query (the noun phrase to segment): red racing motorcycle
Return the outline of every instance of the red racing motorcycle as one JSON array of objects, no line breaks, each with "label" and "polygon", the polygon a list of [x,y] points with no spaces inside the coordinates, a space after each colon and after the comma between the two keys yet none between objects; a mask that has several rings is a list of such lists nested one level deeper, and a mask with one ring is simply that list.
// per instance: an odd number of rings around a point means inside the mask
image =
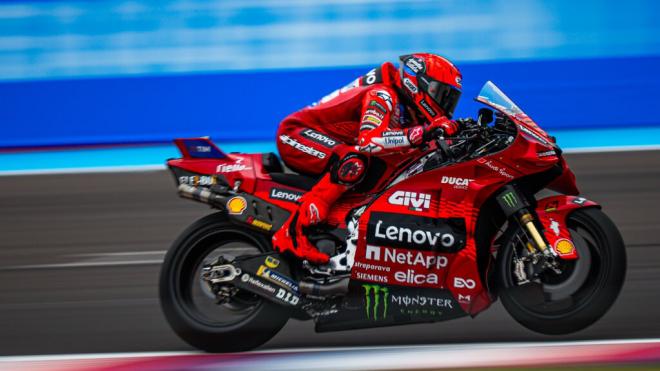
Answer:
[{"label": "red racing motorcycle", "polygon": [[219,211],[199,219],[181,234],[166,255],[160,278],[160,295],[163,311],[174,332],[193,346],[211,352],[241,351],[257,347],[275,335],[290,318],[314,321],[318,332],[440,321],[484,312],[498,297],[515,320],[534,331],[546,334],[565,334],[583,329],[603,317],[621,291],[626,269],[625,247],[618,229],[596,203],[580,196],[574,177],[554,139],[541,129],[492,83],[487,81],[476,100],[491,108],[481,108],[477,121],[452,138],[438,138],[425,149],[370,162],[367,180],[335,204],[326,223],[306,230],[309,240],[332,257],[328,265],[316,266],[272,250],[271,236],[297,208],[298,199],[315,184],[315,179],[285,171],[275,154],[225,154],[206,138],[174,140],[184,157],[167,161],[177,183],[180,196],[208,204]]}]

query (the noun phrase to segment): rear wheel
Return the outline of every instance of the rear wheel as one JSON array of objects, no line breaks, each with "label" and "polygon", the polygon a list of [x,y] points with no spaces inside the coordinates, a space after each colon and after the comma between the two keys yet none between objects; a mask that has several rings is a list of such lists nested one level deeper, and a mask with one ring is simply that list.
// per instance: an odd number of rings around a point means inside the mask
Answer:
[{"label": "rear wheel", "polygon": [[603,212],[595,208],[574,210],[567,218],[567,225],[580,258],[573,261],[560,261],[560,273],[547,270],[536,279],[543,284],[543,303],[529,304],[513,293],[518,281],[514,272],[514,260],[527,253],[524,244],[526,240],[522,232],[515,234],[498,257],[498,284],[502,303],[515,320],[531,330],[546,334],[566,334],[581,330],[592,324],[604,315],[616,299],[623,285],[626,268],[625,246],[616,226]]},{"label": "rear wheel", "polygon": [[269,241],[264,236],[239,228],[228,222],[223,214],[217,213],[203,218],[195,222],[180,235],[166,255],[160,278],[160,296],[162,309],[168,322],[175,332],[185,341],[195,347],[210,352],[227,352],[253,349],[269,340],[284,326],[289,317],[289,310],[251,293],[230,288],[232,297],[219,303],[218,298],[203,279],[203,268],[221,259],[229,261],[240,255],[254,255],[268,251]]}]

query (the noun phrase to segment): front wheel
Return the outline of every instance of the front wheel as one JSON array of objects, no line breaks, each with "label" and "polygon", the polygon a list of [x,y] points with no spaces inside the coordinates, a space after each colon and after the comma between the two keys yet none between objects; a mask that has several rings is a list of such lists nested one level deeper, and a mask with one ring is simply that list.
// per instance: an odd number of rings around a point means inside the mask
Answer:
[{"label": "front wheel", "polygon": [[162,309],[168,322],[175,332],[185,341],[195,347],[210,352],[225,352],[249,350],[263,344],[275,335],[285,324],[290,316],[288,309],[249,293],[228,287],[233,293],[229,300],[218,301],[216,294],[204,281],[202,275],[204,267],[220,259],[230,261],[239,256],[246,255],[254,255],[268,251],[270,242],[263,236],[236,226],[230,223],[222,213],[215,213],[198,220],[183,232],[167,253],[161,272],[159,289]]},{"label": "front wheel", "polygon": [[524,326],[534,331],[546,334],[568,334],[584,329],[602,317],[613,304],[622,288],[626,269],[626,260],[625,247],[621,236],[613,222],[601,210],[594,208],[574,210],[567,218],[567,225],[580,258],[573,261],[560,261],[560,272],[544,271],[537,280],[543,285],[543,302],[527,303],[513,292],[517,283],[515,272],[515,261],[526,254],[525,244],[526,239],[522,231],[515,233],[498,256],[498,270],[497,277],[500,297],[504,306],[514,319]]}]

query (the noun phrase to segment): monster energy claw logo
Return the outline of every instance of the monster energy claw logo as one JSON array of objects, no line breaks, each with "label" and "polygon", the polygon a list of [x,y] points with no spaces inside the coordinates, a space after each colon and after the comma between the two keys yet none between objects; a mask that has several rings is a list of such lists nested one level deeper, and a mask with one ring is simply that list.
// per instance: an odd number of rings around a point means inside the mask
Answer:
[{"label": "monster energy claw logo", "polygon": [[510,191],[509,192],[503,195],[502,198],[502,199],[506,206],[511,207],[515,207],[517,204],[517,199],[514,193],[515,192]]},{"label": "monster energy claw logo", "polygon": [[379,319],[383,319],[387,316],[388,306],[388,298],[389,292],[388,288],[377,285],[362,285],[365,291],[365,309],[367,318],[375,321]]}]

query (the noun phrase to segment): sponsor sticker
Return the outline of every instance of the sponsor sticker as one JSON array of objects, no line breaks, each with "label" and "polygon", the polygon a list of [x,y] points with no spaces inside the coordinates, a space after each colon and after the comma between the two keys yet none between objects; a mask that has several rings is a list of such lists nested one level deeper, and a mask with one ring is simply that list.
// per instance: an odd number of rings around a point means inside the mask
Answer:
[{"label": "sponsor sticker", "polygon": [[586,198],[582,197],[578,197],[574,199],[573,199],[572,203],[579,205],[584,205],[588,200]]},{"label": "sponsor sticker", "polygon": [[381,69],[382,68],[378,67],[371,70],[365,74],[362,78],[362,85],[370,85],[382,82],[382,76]]},{"label": "sponsor sticker", "polygon": [[361,286],[363,295],[363,303],[366,319],[373,321],[382,321],[397,315],[402,315],[415,316],[421,318],[430,318],[442,316],[445,311],[455,309],[455,302],[451,296],[443,292],[436,294],[436,290],[422,290],[416,293],[410,293],[408,289],[404,290],[377,284],[364,284]]},{"label": "sponsor sticker", "polygon": [[406,59],[404,64],[414,73],[416,74],[425,71],[425,64],[423,60],[423,59],[412,56],[407,59]]},{"label": "sponsor sticker", "polygon": [[550,219],[551,222],[549,228],[554,232],[556,236],[559,236],[560,234],[560,227],[559,223],[555,220],[551,218]]},{"label": "sponsor sticker", "polygon": [[403,81],[404,84],[409,91],[414,94],[417,94],[419,90],[418,89],[416,85],[409,79],[408,78],[404,78]]},{"label": "sponsor sticker", "polygon": [[276,295],[276,299],[277,298],[285,302],[294,306],[297,305],[300,299],[299,297],[279,287]]},{"label": "sponsor sticker", "polygon": [[217,165],[216,169],[216,173],[226,173],[237,172],[252,169],[243,163],[243,159],[241,158],[237,158],[234,163],[226,164],[221,164]]},{"label": "sponsor sticker", "polygon": [[247,218],[247,222],[253,226],[267,231],[271,231],[273,227],[273,225],[264,221],[262,221],[251,216]]},{"label": "sponsor sticker", "polygon": [[420,104],[424,109],[431,117],[435,117],[437,114],[437,113],[430,105],[430,104],[423,99],[421,101],[420,99]]},{"label": "sponsor sticker", "polygon": [[244,273],[241,277],[241,281],[247,283],[260,289],[271,294],[275,294],[276,292],[276,288],[253,277],[246,273]]},{"label": "sponsor sticker", "polygon": [[387,263],[390,265],[396,264],[400,264],[418,268],[424,268],[427,270],[447,268],[448,262],[448,258],[445,256],[422,251],[384,247],[372,245],[367,245],[366,247],[365,258],[368,260]]},{"label": "sponsor sticker", "polygon": [[194,146],[189,146],[188,149],[189,152],[204,153],[210,153],[212,150],[211,146],[203,145],[192,145]]},{"label": "sponsor sticker", "polygon": [[267,256],[264,262],[265,265],[269,268],[274,269],[278,267],[280,263],[280,261],[276,258],[272,256]]},{"label": "sponsor sticker", "polygon": [[363,122],[369,122],[379,125],[382,123],[382,119],[381,119],[377,117],[365,114],[363,118]]},{"label": "sponsor sticker", "polygon": [[338,141],[324,134],[319,132],[312,129],[306,129],[301,132],[301,135],[327,148],[334,148],[338,143]]},{"label": "sponsor sticker", "polygon": [[389,288],[378,285],[372,285],[366,284],[362,286],[364,293],[364,306],[367,319],[370,319],[374,321],[382,320],[386,318],[388,314],[388,308]]},{"label": "sponsor sticker", "polygon": [[382,134],[383,137],[389,137],[393,136],[395,137],[400,136],[404,136],[404,132],[401,130],[387,130],[389,131],[384,131]]},{"label": "sponsor sticker", "polygon": [[477,163],[482,164],[487,167],[491,170],[506,178],[511,179],[515,177],[508,172],[504,167],[501,167],[495,164],[490,160],[485,159],[483,158],[479,158],[478,160],[477,158]]},{"label": "sponsor sticker", "polygon": [[180,184],[185,184],[193,186],[211,186],[217,183],[215,176],[199,175],[192,175],[188,176],[179,176],[178,180]]},{"label": "sponsor sticker", "polygon": [[575,247],[571,241],[567,239],[560,239],[556,241],[555,246],[555,252],[556,250],[559,255],[568,255],[573,253],[575,249]]},{"label": "sponsor sticker", "polygon": [[292,147],[301,152],[311,155],[320,159],[326,158],[327,154],[318,150],[314,148],[301,143],[287,135],[283,134],[279,137],[281,142]]},{"label": "sponsor sticker", "polygon": [[373,282],[384,283],[388,283],[388,277],[384,275],[378,274],[368,273],[356,271],[355,273],[355,277],[360,280]]},{"label": "sponsor sticker", "polygon": [[456,288],[461,288],[474,289],[476,286],[476,282],[472,279],[467,279],[459,277],[454,277],[453,286]]},{"label": "sponsor sticker", "polygon": [[257,276],[261,277],[278,285],[296,292],[298,292],[299,288],[297,284],[292,280],[264,265],[261,265],[257,271]]},{"label": "sponsor sticker", "polygon": [[446,184],[453,185],[455,189],[459,189],[464,190],[468,189],[469,185],[475,179],[473,179],[458,177],[443,176],[441,179],[441,184]]},{"label": "sponsor sticker", "polygon": [[376,92],[376,96],[377,96],[384,100],[389,110],[392,110],[393,108],[393,102],[391,97],[389,93],[385,91],[380,90]]},{"label": "sponsor sticker", "polygon": [[270,189],[269,198],[272,199],[286,201],[294,203],[298,203],[298,201],[302,196],[305,192],[302,192],[286,189],[274,187]]},{"label": "sponsor sticker", "polygon": [[403,206],[407,206],[410,210],[419,211],[424,211],[429,209],[431,200],[431,195],[426,193],[420,193],[400,190],[393,193],[388,199],[388,203],[392,205]]},{"label": "sponsor sticker", "polygon": [[386,108],[376,101],[375,100],[371,100],[373,101],[370,101],[369,106],[373,107],[378,110],[382,113],[384,114],[387,112]]},{"label": "sponsor sticker", "polygon": [[464,247],[466,232],[464,220],[460,218],[434,218],[378,212],[373,212],[369,220],[367,230],[367,242],[371,245],[397,247],[445,252],[455,252]]},{"label": "sponsor sticker", "polygon": [[234,196],[227,201],[226,207],[229,214],[234,215],[241,215],[246,210],[247,206],[247,202],[245,198],[241,196]]},{"label": "sponsor sticker", "polygon": [[384,118],[384,114],[375,109],[367,109],[365,112],[365,114],[374,116],[382,120]]},{"label": "sponsor sticker", "polygon": [[555,200],[555,201],[548,202],[545,207],[545,212],[552,212],[556,211],[559,205],[559,202]]},{"label": "sponsor sticker", "polygon": [[556,156],[556,152],[553,150],[549,150],[547,151],[541,152],[537,152],[537,156],[539,157],[543,157]]}]

